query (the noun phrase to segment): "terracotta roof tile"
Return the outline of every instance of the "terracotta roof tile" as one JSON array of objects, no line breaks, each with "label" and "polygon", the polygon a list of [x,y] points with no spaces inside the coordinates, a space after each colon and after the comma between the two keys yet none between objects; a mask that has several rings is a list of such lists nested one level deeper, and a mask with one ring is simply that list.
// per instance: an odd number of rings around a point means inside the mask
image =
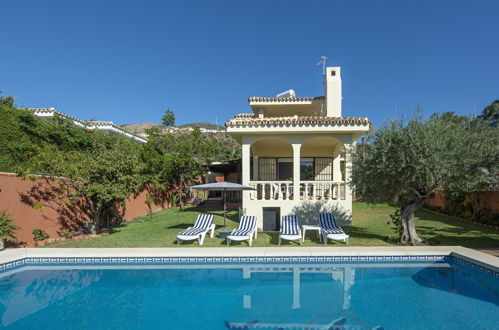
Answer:
[{"label": "terracotta roof tile", "polygon": [[274,126],[290,126],[313,125],[328,125],[335,126],[358,125],[369,125],[371,128],[371,121],[364,117],[336,117],[314,116],[299,116],[277,117],[271,117],[257,118],[254,114],[247,113],[243,114],[237,114],[234,119],[230,120],[225,123],[225,127],[251,127]]},{"label": "terracotta roof tile", "polygon": [[324,100],[324,96],[320,96],[316,97],[292,97],[286,98],[266,97],[252,97],[248,98],[249,103],[250,102],[277,102],[275,103],[282,102],[300,102],[315,101]]}]

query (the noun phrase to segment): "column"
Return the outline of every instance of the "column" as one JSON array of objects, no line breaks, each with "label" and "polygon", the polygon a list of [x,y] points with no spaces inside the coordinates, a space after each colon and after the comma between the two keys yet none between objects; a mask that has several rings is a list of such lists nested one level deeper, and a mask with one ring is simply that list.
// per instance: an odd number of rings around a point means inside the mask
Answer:
[{"label": "column", "polygon": [[252,163],[253,167],[253,176],[252,180],[256,181],[257,180],[259,179],[259,171],[258,156],[255,156],[253,155]]},{"label": "column", "polygon": [[349,143],[344,145],[345,151],[345,179],[346,183],[345,192],[345,200],[350,201],[350,204],[352,199],[352,194],[350,186],[351,178],[352,155],[353,149],[353,144],[355,143]]},{"label": "column", "polygon": [[332,171],[333,169],[333,180],[334,182],[338,182],[342,181],[341,170],[340,162],[341,152],[337,152],[339,153],[333,158]]},{"label": "column", "polygon": [[248,185],[250,180],[250,144],[244,143],[242,145],[242,184],[244,185]]},{"label": "column", "polygon": [[333,178],[332,178],[335,183],[332,188],[332,195],[331,197],[336,199],[340,199],[340,195],[342,187],[337,183],[342,181],[341,168],[341,157],[342,145],[337,147],[334,151],[336,155],[333,159],[332,169],[333,171]]},{"label": "column", "polygon": [[295,200],[299,200],[300,198],[300,154],[301,144],[292,144],[293,152],[293,199]]}]

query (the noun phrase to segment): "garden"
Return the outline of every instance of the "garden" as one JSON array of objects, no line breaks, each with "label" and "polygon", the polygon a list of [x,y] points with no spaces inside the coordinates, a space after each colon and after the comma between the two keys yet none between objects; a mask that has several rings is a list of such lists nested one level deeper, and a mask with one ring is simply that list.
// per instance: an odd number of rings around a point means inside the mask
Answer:
[{"label": "garden", "polygon": [[[140,217],[113,228],[108,235],[95,238],[59,241],[45,246],[50,247],[91,248],[144,247],[179,247],[176,243],[176,235],[181,231],[192,225],[198,213],[209,213],[215,215],[214,220],[216,230],[214,238],[206,238],[202,247],[217,247],[226,246],[226,240],[218,237],[218,233],[223,227],[223,208],[209,208],[200,206],[183,208],[181,212],[178,207],[161,211],[148,216]],[[499,246],[499,231],[463,222],[444,216],[434,214],[424,209],[416,211],[415,220],[418,232],[428,245],[459,245],[472,248],[493,248]],[[400,245],[398,240],[395,226],[389,222],[390,216],[398,207],[386,203],[373,205],[362,202],[355,202],[353,208],[353,225],[343,228],[350,237],[350,246],[381,246]],[[264,247],[277,246],[279,232],[261,232],[253,243],[254,247]],[[303,246],[324,246],[317,237],[315,232],[307,232]],[[239,214],[237,210],[228,211],[227,228],[231,230],[237,227]],[[200,247],[196,241],[182,243],[180,247]],[[231,247],[246,247],[248,242],[231,242]],[[281,246],[300,246],[295,242],[283,242]],[[345,246],[344,243],[334,242],[327,245],[332,247]]]}]

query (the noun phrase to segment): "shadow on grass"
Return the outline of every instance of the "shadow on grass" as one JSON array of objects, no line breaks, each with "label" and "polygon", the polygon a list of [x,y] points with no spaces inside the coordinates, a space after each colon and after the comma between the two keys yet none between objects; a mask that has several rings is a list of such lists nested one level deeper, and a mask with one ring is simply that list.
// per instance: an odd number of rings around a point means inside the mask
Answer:
[{"label": "shadow on grass", "polygon": [[[207,206],[194,206],[190,207],[185,207],[181,210],[176,210],[173,212],[180,214],[188,214],[192,213],[194,216],[194,221],[198,214],[211,214],[215,216],[222,217],[224,213],[223,206],[205,207]],[[226,218],[233,221],[238,221],[238,210],[226,210]]]},{"label": "shadow on grass", "polygon": [[473,237],[453,236],[445,234],[447,235],[437,235],[432,237],[427,240],[431,243],[437,243],[441,245],[459,245],[464,247],[473,248],[497,248],[499,245],[499,239],[496,239],[488,237]]},{"label": "shadow on grass", "polygon": [[387,240],[387,236],[374,233],[368,231],[364,228],[352,226],[350,227],[343,227],[344,231],[349,235],[352,240],[352,238],[367,239],[373,239],[385,241]]},{"label": "shadow on grass", "polygon": [[321,240],[316,231],[307,231],[305,235],[305,240],[309,239],[311,242],[319,244],[322,244]]}]

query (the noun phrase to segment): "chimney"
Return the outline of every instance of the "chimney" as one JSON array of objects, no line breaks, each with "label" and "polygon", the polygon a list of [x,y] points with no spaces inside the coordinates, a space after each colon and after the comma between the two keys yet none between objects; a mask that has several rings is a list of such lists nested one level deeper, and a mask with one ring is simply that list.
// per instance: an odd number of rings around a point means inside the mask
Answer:
[{"label": "chimney", "polygon": [[328,117],[342,117],[342,86],[340,72],[340,67],[327,67],[326,70],[326,113]]}]

